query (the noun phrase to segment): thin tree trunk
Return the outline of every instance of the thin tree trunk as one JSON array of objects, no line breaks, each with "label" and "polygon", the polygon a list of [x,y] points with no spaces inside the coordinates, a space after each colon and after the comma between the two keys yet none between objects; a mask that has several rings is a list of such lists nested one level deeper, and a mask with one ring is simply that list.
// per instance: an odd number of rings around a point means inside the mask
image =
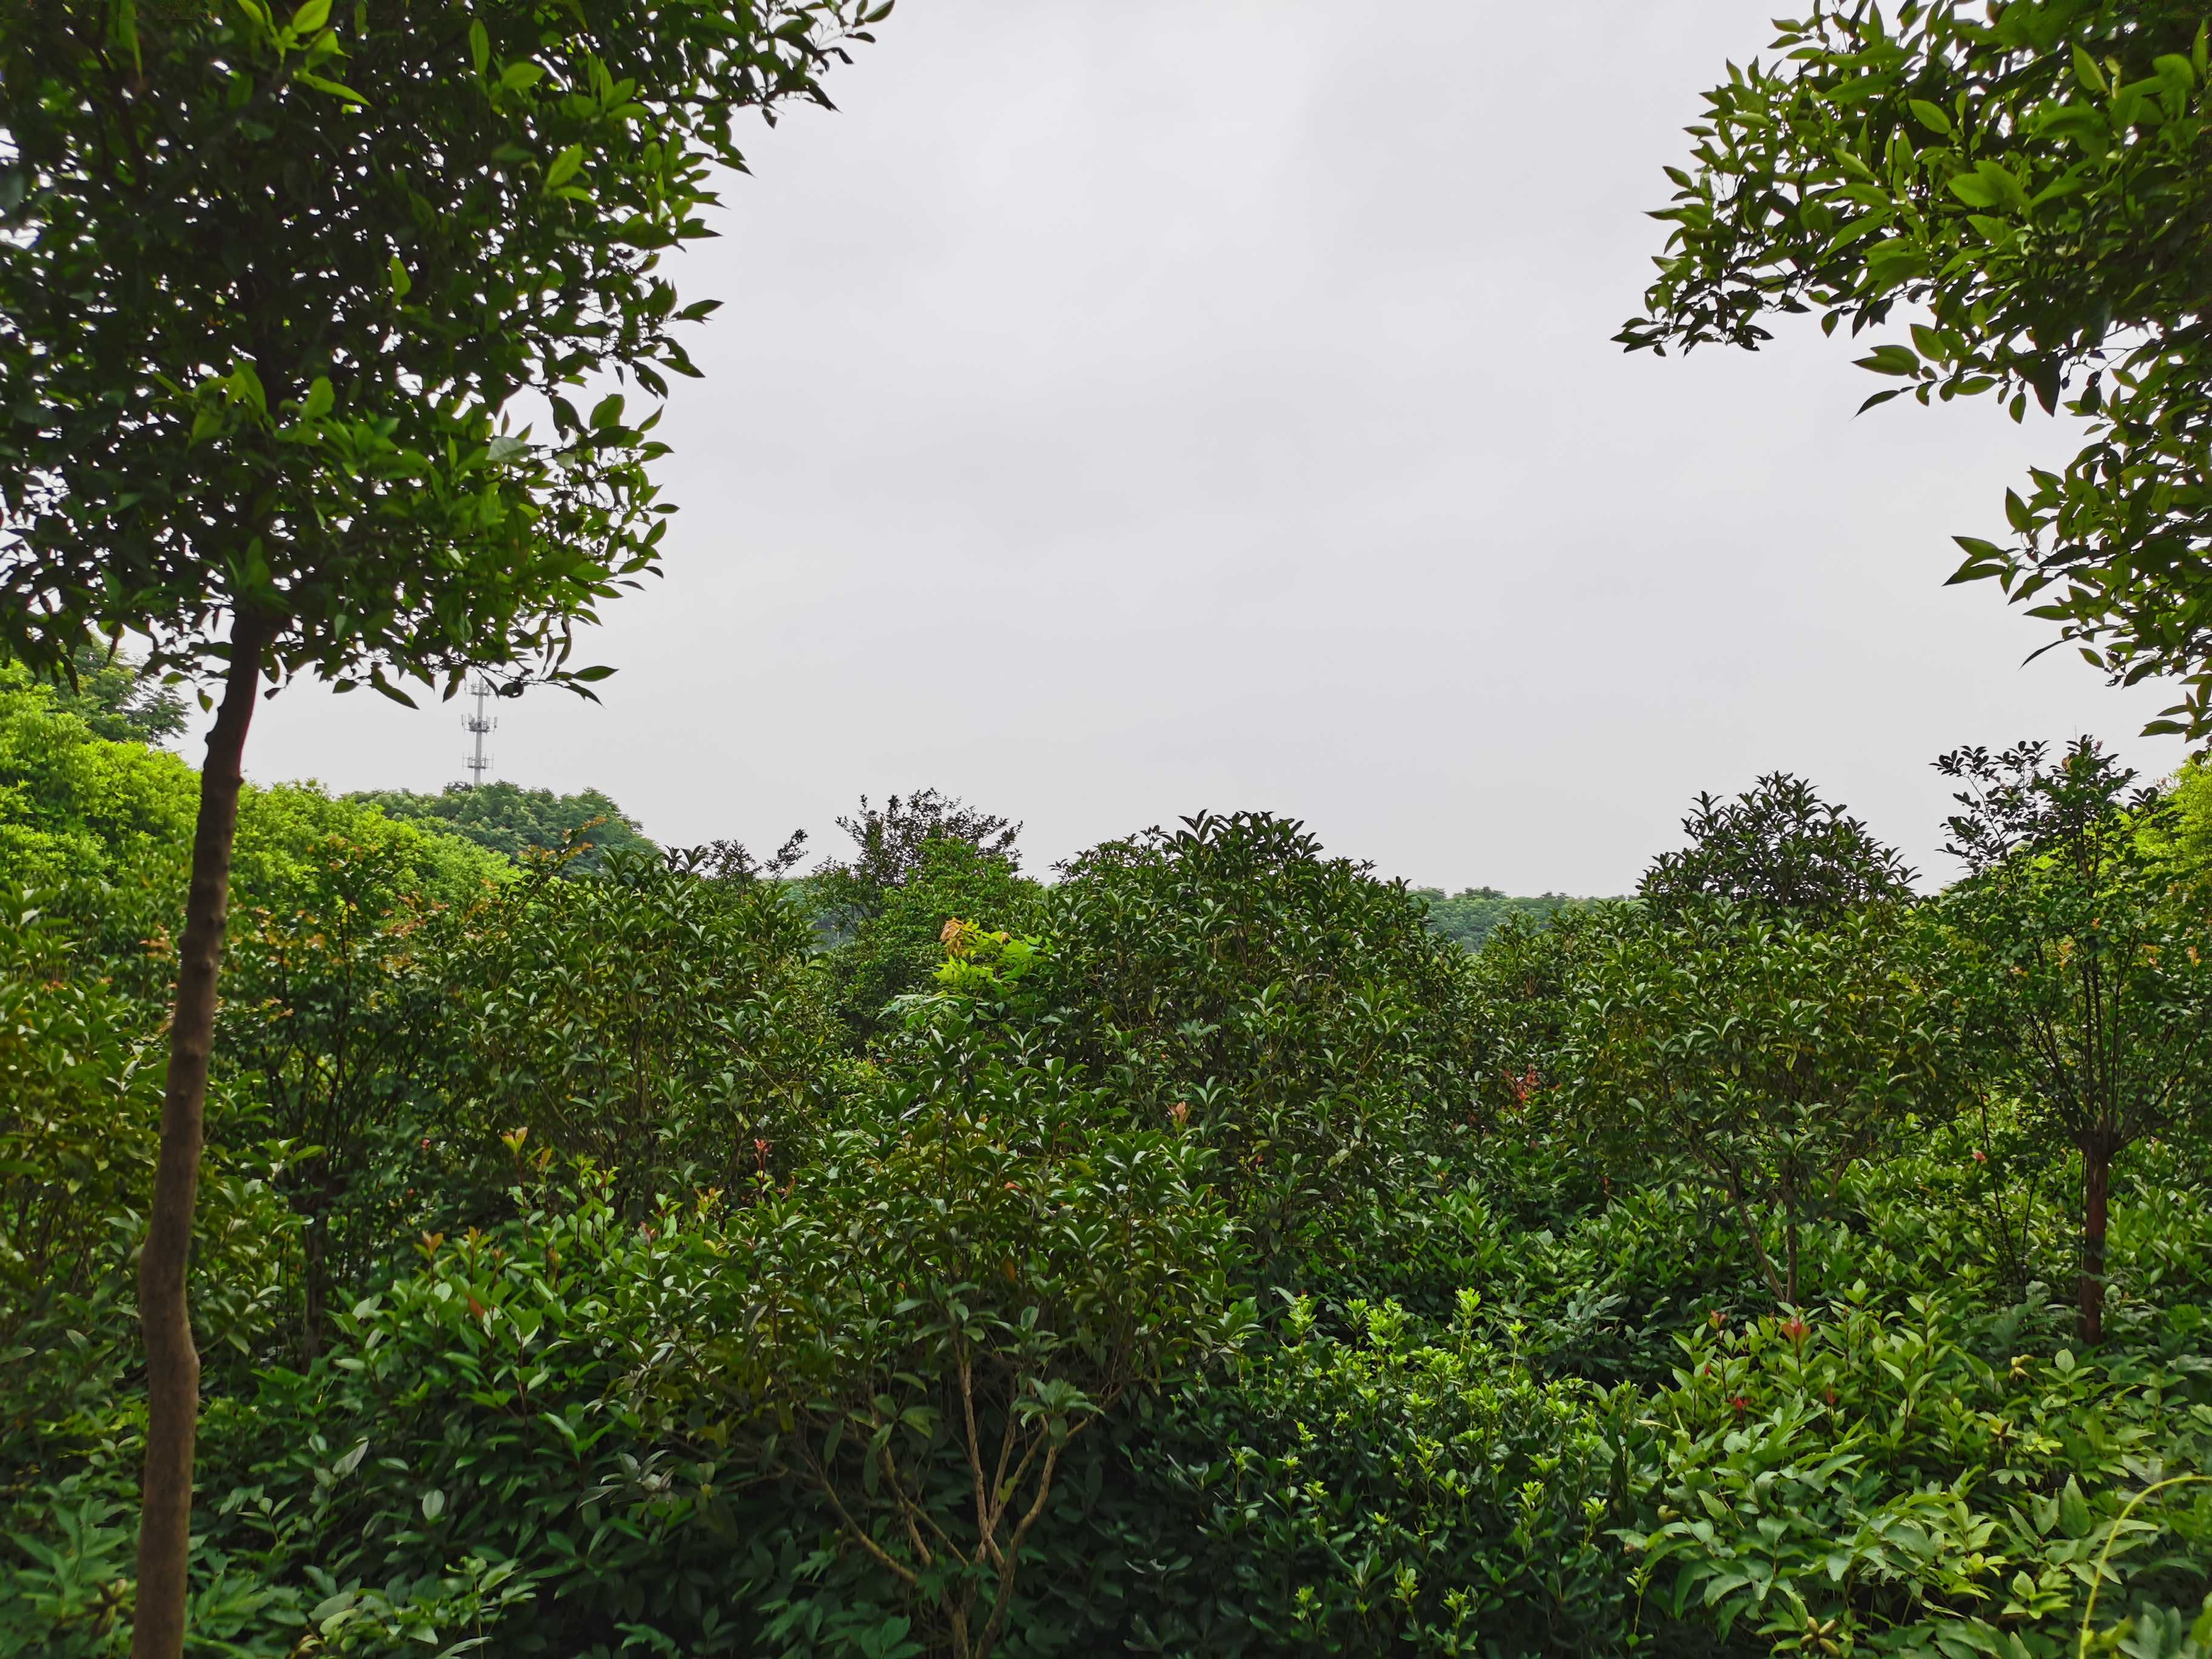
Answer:
[{"label": "thin tree trunk", "polygon": [[2086,1344],[2101,1341],[2111,1160],[2110,1141],[2100,1133],[2086,1137],[2081,1146],[2084,1173],[2084,1216],[2079,1293],[2078,1336]]},{"label": "thin tree trunk", "polygon": [[228,886],[241,778],[240,759],[258,690],[262,654],[270,631],[261,620],[242,613],[233,623],[231,662],[203,771],[160,1134],[159,1160],[140,1270],[140,1307],[148,1372],[149,1417],[138,1551],[132,1659],[179,1659],[183,1649],[199,1367],[191,1326],[187,1281],[220,963],[227,920]]},{"label": "thin tree trunk", "polygon": [[1764,1279],[1778,1304],[1788,1301],[1788,1292],[1765,1247],[1762,1227],[1754,1218],[1746,1199],[1738,1186],[1731,1180],[1728,1187],[1728,1194],[1732,1201]]},{"label": "thin tree trunk", "polygon": [[303,1232],[304,1301],[302,1337],[303,1357],[310,1364],[319,1356],[326,1301],[328,1213],[325,1206],[310,1216]]}]

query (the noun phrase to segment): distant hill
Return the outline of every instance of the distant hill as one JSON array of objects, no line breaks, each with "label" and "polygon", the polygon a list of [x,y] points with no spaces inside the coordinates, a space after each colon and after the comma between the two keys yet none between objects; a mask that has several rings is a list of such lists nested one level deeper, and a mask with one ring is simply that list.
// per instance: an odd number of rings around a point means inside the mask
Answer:
[{"label": "distant hill", "polygon": [[1416,888],[1413,893],[1428,902],[1430,927],[1471,951],[1480,948],[1499,923],[1510,915],[1528,915],[1546,921],[1560,912],[1596,901],[1552,892],[1533,896],[1511,896],[1493,887],[1468,888],[1449,896],[1441,888]]},{"label": "distant hill", "polygon": [[437,795],[400,790],[361,792],[347,799],[380,807],[389,817],[438,828],[514,859],[532,849],[556,850],[568,844],[571,836],[588,848],[570,866],[578,872],[598,871],[606,852],[628,848],[653,850],[653,845],[609,797],[593,788],[567,795],[497,781],[475,786],[452,784]]}]

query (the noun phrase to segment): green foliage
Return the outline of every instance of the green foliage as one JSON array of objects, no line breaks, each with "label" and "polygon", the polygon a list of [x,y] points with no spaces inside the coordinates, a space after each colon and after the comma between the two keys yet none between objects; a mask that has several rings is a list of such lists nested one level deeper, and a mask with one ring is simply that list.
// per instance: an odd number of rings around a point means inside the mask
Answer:
[{"label": "green foliage", "polygon": [[116,1242],[104,1236],[111,1220],[134,1207],[151,1176],[154,1068],[145,1065],[128,1007],[81,971],[57,927],[15,895],[0,912],[0,1359],[20,1364],[26,1328],[46,1328],[57,1311],[74,1304],[94,1313],[88,1325],[112,1323],[116,1310],[100,1305],[118,1287],[103,1282]]},{"label": "green foliage", "polygon": [[1264,1250],[1283,1247],[1301,1225],[1323,1226],[1332,1206],[1395,1181],[1430,1150],[1464,1134],[1468,1103],[1488,1054],[1464,953],[1429,930],[1421,901],[1348,860],[1327,859],[1302,824],[1262,814],[1199,817],[1085,854],[1047,894],[1038,925],[1054,948],[1027,983],[1053,1012],[1054,1046],[1110,1089],[1120,1107],[1142,1123],[1186,1125],[1217,1152],[1216,1180]]},{"label": "green foliage", "polygon": [[1859,361],[1903,383],[1868,400],[1996,395],[2020,420],[2029,398],[2086,419],[2089,441],[2063,472],[2036,468],[2028,489],[2007,495],[2010,544],[1960,537],[1968,556],[1954,580],[1993,578],[2120,682],[2171,675],[2186,694],[2153,728],[2204,735],[2212,719],[2212,639],[2200,605],[2212,512],[2200,465],[2212,410],[2202,328],[2212,262],[2207,204],[2207,20],[2191,0],[2020,0],[1990,8],[1945,0],[1886,11],[1855,0],[1819,0],[1801,19],[1778,23],[1771,58],[1732,68],[1693,128],[1695,170],[1668,169],[1679,191],[1660,217],[1674,226],[1643,316],[1619,337],[1633,349],[1720,342],[1755,348],[1771,313],[1818,311],[1828,333],[1848,322],[1853,338],[1906,313],[1929,317]]},{"label": "green foliage", "polygon": [[878,1040],[896,1024],[895,1000],[925,988],[944,960],[946,928],[957,919],[986,927],[1019,927],[1034,914],[1043,889],[1021,875],[1006,856],[983,849],[969,840],[948,836],[927,839],[897,882],[866,890],[842,871],[814,877],[809,898],[817,914],[842,922],[849,935],[828,953],[825,964],[835,1007],[849,1029],[863,1043]]},{"label": "green foliage", "polygon": [[[15,1491],[46,1468],[111,1440],[143,1407],[130,1397],[137,1346],[130,1271],[152,1181],[160,1105],[160,1056],[145,1011],[99,981],[68,927],[13,895],[0,910],[0,1497]],[[249,1120],[226,1092],[216,1098],[216,1119],[233,1138],[204,1172],[196,1321],[212,1377],[234,1382],[243,1362],[269,1351],[293,1248],[292,1229],[271,1191],[268,1150],[252,1140]],[[0,1593],[0,1637],[22,1611]],[[113,1610],[96,1595],[85,1615],[98,1621]],[[54,1569],[82,1578],[87,1565],[73,1559]]]},{"label": "green foliage", "polygon": [[1156,1385],[1209,1352],[1236,1346],[1253,1314],[1230,1298],[1224,1270],[1238,1255],[1235,1233],[1202,1178],[1207,1153],[1195,1139],[1165,1129],[1119,1126],[1107,1103],[1060,1061],[1009,1052],[990,1023],[957,1004],[915,1017],[891,1073],[896,1079],[874,1124],[836,1136],[789,1194],[763,1192],[737,1227],[743,1247],[713,1274],[706,1346],[682,1368],[729,1413],[766,1419],[759,1453],[796,1467],[836,1515],[842,1531],[909,1591],[935,1648],[980,1659],[1001,1644],[1034,1530],[1048,1512],[1068,1452],[1134,1389]]},{"label": "green foliage", "polygon": [[[1794,1304],[1800,1299],[1800,1230],[1849,1166],[1906,1128],[1913,1109],[1938,1110],[1943,1050],[1928,990],[1917,976],[1911,933],[1888,906],[1848,913],[1820,929],[1711,900],[1669,927],[1627,930],[1590,969],[1588,997],[1567,1034],[1568,1106],[1584,1131],[1624,1167],[1687,1165],[1712,1184],[1737,1213],[1777,1301]],[[1770,1211],[1782,1216],[1786,1252],[1780,1264],[1766,1259],[1757,1216]]]},{"label": "green foliage", "polygon": [[1784,1652],[2060,1656],[2073,1653],[2090,1585],[2101,1583],[2113,1604],[2199,1596],[2212,1540],[2212,1504],[2176,1487],[2146,1509],[2129,1499],[2172,1472],[2201,1469],[2212,1446],[2212,1400],[2203,1364],[2136,1354],[2103,1364],[2070,1352],[2018,1352],[2018,1313],[1968,1316],[1943,1294],[1917,1295],[1893,1313],[1869,1308],[1864,1285],[1818,1314],[1732,1326],[1718,1317],[1684,1337],[1676,1380],[1639,1418],[1639,1483],[1651,1493],[1650,1528],[1626,1533],[1654,1605],[1677,1617],[1701,1607],[1723,1637],[1740,1623]]},{"label": "green foliage", "polygon": [[[1,439],[1,651],[52,677],[91,633],[141,635],[155,665],[193,669],[228,657],[210,630],[225,612],[269,642],[283,671],[387,689],[513,665],[575,684],[597,676],[567,665],[574,625],[656,565],[664,525],[647,468],[663,450],[619,391],[579,411],[579,388],[619,378],[658,398],[669,374],[694,373],[672,331],[709,307],[679,307],[662,254],[703,234],[714,167],[742,168],[732,114],[821,96],[816,77],[867,10],[842,0],[740,8],[608,0],[549,16],[526,4],[305,7],[287,19],[242,0],[205,7],[90,3],[11,10],[0,23],[0,126],[11,161],[0,182],[0,377],[13,392]],[[545,435],[516,423],[517,405],[535,397],[550,415]],[[52,306],[53,294],[102,294],[99,307]]]},{"label": "green foliage", "polygon": [[777,884],[747,878],[708,878],[636,853],[617,853],[600,878],[561,881],[548,866],[496,891],[453,931],[444,991],[467,1048],[452,1061],[450,1134],[487,1156],[501,1134],[615,1171],[622,1203],[632,1212],[698,1186],[732,1189],[749,1175],[788,1168],[804,1155],[829,1090],[830,1027],[808,958],[811,930]]},{"label": "green foliage", "polygon": [[1147,1653],[1371,1655],[1584,1652],[1618,1646],[1628,1598],[1607,1527],[1620,1499],[1620,1417],[1626,1403],[1572,1381],[1543,1382],[1474,1332],[1477,1297],[1468,1291],[1450,1322],[1431,1326],[1390,1304],[1351,1303],[1340,1333],[1327,1333],[1312,1304],[1292,1303],[1282,1331],[1217,1386],[1191,1389],[1174,1401],[1144,1462],[1182,1553],[1142,1560],[1128,1617],[1128,1647]]},{"label": "green foliage", "polygon": [[1547,922],[1525,916],[1509,916],[1489,938],[1473,960],[1474,982],[1492,1048],[1490,1065],[1480,1079],[1480,1095],[1489,1121],[1508,1127],[1543,1122],[1553,1109],[1553,1091],[1563,1079],[1559,1058],[1594,963],[1620,937],[1639,925],[1639,912],[1634,905],[1607,900],[1561,913]]},{"label": "green foliage", "polygon": [[653,845],[611,799],[594,788],[568,796],[495,781],[480,785],[451,785],[435,796],[402,790],[357,792],[346,799],[378,808],[392,819],[438,828],[512,860],[520,860],[532,853],[572,852],[567,868],[577,872],[601,871],[610,853],[620,850],[652,852]]},{"label": "green foliage", "polygon": [[1700,903],[1718,899],[1817,927],[1842,919],[1871,904],[1910,897],[1912,876],[1895,851],[1874,837],[1861,821],[1820,799],[1808,781],[1778,772],[1759,780],[1753,789],[1727,803],[1702,793],[1682,824],[1691,845],[1656,858],[1639,884],[1639,896],[1651,914],[1669,923]]},{"label": "green foliage", "polygon": [[57,684],[41,684],[18,663],[0,664],[0,689],[10,695],[42,695],[52,706],[82,719],[95,735],[112,741],[161,744],[182,733],[187,722],[183,697],[164,681],[127,657],[88,644],[80,647],[70,662],[70,678]]},{"label": "green foliage", "polygon": [[1954,984],[1978,1037],[1983,1087],[2022,1103],[2029,1122],[2045,1129],[2043,1150],[2069,1145],[2083,1159],[2081,1309],[2084,1340],[2100,1335],[2106,1191],[2112,1160],[2145,1136],[2203,1115],[2205,1083],[2212,1078],[2212,940],[2204,938],[2203,889],[2177,873],[2158,848],[2174,839],[2174,804],[2153,793],[2130,791],[2135,776],[2084,738],[2051,766],[2041,744],[2022,744],[1999,756],[1964,749],[1938,763],[1946,775],[1966,781],[1950,849],[1967,863],[1969,876],[1941,900]]},{"label": "green foliage", "polygon": [[[2081,750],[2061,767],[1960,761],[1978,787],[1954,837],[1978,872],[1936,901],[1793,904],[1703,884],[1675,899],[1510,916],[1472,954],[1436,933],[1423,902],[1265,814],[1201,819],[1095,849],[1043,888],[968,837],[920,835],[842,944],[822,950],[819,906],[734,847],[611,854],[596,873],[495,854],[306,790],[251,797],[191,1292],[207,1366],[189,1652],[804,1656],[1349,1655],[2060,1655],[2079,1650],[2189,1659],[2212,1576],[2212,1212],[2193,1141],[2147,1134],[2112,1171],[2100,1340],[2046,1287],[2074,1263],[2081,1157],[1992,1035],[2081,923],[2154,913],[2171,934],[2104,974],[2108,991],[2206,954],[2184,813]],[[131,1632],[131,1519],[147,1431],[143,1358],[125,1296],[152,1167],[160,1006],[131,992],[137,940],[18,897],[0,933],[0,1655],[114,1655]],[[27,692],[0,703],[24,769],[2,775],[64,880],[175,866],[155,825],[173,773]],[[1827,810],[1692,845],[1711,869],[1822,868],[1771,855]],[[847,1022],[866,960],[884,963],[865,1047]]]},{"label": "green foliage", "polygon": [[966,805],[933,788],[924,788],[902,798],[893,794],[879,810],[862,795],[857,816],[837,820],[855,847],[849,863],[829,866],[823,874],[833,878],[830,889],[865,905],[866,894],[902,885],[919,871],[933,844],[949,841],[964,843],[980,855],[1002,861],[1010,870],[1019,868],[1015,847],[1022,825]]},{"label": "green foliage", "polygon": [[[92,942],[104,973],[149,1003],[167,999],[198,799],[198,777],[181,758],[135,742],[107,741],[42,689],[18,682],[0,686],[0,882],[39,893],[49,913],[66,918]],[[266,916],[321,915],[331,890],[328,861],[339,848],[381,860],[380,891],[388,897],[404,890],[433,902],[459,902],[506,873],[499,861],[456,839],[390,822],[373,809],[331,799],[311,785],[243,791],[234,867],[234,921],[242,929],[260,928]]]},{"label": "green foliage", "polygon": [[1412,891],[1427,904],[1431,927],[1469,951],[1479,950],[1509,916],[1545,922],[1591,902],[1551,892],[1534,897],[1512,897],[1494,888],[1469,888],[1448,896],[1442,889],[1418,888]]}]

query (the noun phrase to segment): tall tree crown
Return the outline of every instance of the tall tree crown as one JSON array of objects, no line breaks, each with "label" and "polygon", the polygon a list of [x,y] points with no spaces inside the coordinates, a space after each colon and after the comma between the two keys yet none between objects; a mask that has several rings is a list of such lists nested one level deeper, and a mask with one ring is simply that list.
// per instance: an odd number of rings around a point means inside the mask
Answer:
[{"label": "tall tree crown", "polygon": [[655,566],[666,524],[647,467],[664,449],[626,398],[693,371],[674,331],[712,306],[680,307],[660,256],[706,231],[714,167],[742,168],[736,112],[822,97],[817,76],[873,15],[863,0],[562,0],[308,1],[286,18],[254,0],[59,0],[0,14],[0,652],[53,673],[88,635],[143,634],[155,666],[204,669],[228,656],[219,634],[242,624],[283,674],[312,670],[341,685],[447,682],[478,665],[581,684],[599,672],[569,665],[574,625]]}]

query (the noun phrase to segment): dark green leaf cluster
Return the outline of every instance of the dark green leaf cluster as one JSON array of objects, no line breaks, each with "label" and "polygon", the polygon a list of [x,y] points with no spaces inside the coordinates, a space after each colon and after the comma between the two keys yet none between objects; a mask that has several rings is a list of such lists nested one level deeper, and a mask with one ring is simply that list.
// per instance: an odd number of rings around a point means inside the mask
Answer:
[{"label": "dark green leaf cluster", "polygon": [[1464,954],[1429,929],[1422,901],[1349,860],[1327,859],[1304,825],[1268,814],[1201,815],[1082,855],[1048,893],[1036,928],[1053,940],[1052,956],[1029,982],[1055,1013],[1054,1044],[1109,1086],[1124,1108],[1147,1121],[1187,1123],[1218,1152],[1221,1181],[1265,1249],[1277,1249],[1345,1198],[1390,1182],[1465,1130],[1476,1079],[1489,1054]]}]

